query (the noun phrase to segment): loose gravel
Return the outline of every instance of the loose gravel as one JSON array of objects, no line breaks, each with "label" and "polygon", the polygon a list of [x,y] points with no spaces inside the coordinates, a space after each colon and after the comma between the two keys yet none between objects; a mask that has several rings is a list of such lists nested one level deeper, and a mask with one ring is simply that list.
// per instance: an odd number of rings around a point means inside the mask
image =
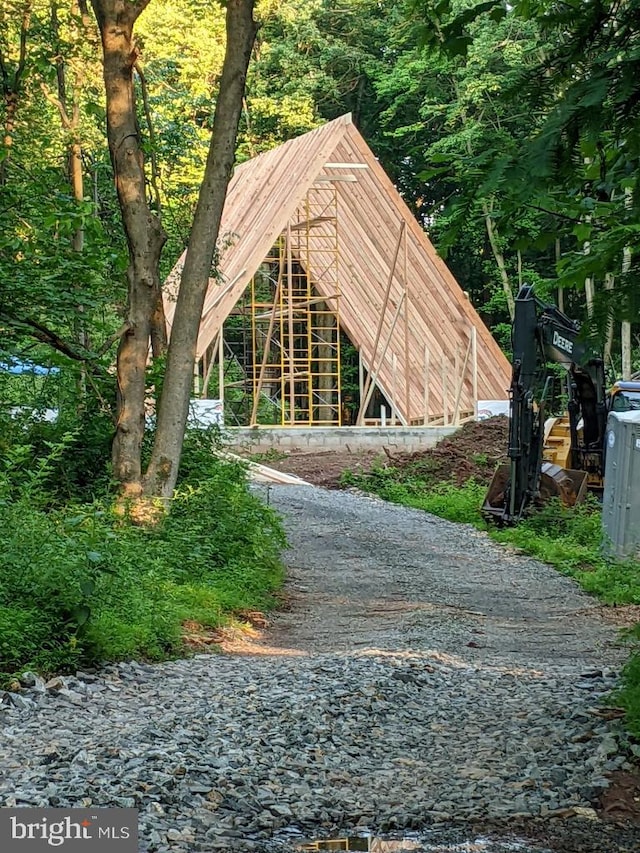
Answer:
[{"label": "loose gravel", "polygon": [[[284,514],[290,538],[290,607],[246,654],[204,655],[159,665],[129,662],[49,682],[27,675],[22,693],[5,693],[0,706],[0,804],[7,806],[115,806],[140,808],[141,851],[299,850],[297,838],[351,832],[425,829],[462,844],[456,824],[489,828],[521,821],[562,820],[590,838],[601,838],[600,853],[640,849],[640,834],[630,829],[613,836],[590,809],[608,783],[608,772],[630,768],[619,748],[617,723],[608,720],[602,705],[623,657],[613,630],[600,621],[596,606],[574,584],[540,563],[505,551],[474,530],[356,494],[328,492],[314,487],[259,487],[260,494]],[[549,849],[529,841],[521,852]]]}]

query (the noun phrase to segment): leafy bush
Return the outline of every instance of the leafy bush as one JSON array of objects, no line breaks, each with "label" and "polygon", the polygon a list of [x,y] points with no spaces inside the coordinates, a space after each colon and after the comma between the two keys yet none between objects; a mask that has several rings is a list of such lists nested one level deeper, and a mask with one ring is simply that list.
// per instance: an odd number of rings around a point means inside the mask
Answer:
[{"label": "leafy bush", "polygon": [[[640,652],[633,653],[622,670],[621,687],[615,694],[612,700],[625,709],[627,727],[632,735],[640,739]],[[631,635],[637,645],[640,641],[640,626],[636,626]]]},{"label": "leafy bush", "polygon": [[[191,480],[182,483],[171,512],[155,529],[138,528],[112,513],[107,501],[54,507],[31,499],[35,488],[31,480],[21,493],[7,474],[0,474],[0,672],[8,674],[27,668],[48,672],[130,657],[157,659],[182,653],[182,623],[189,619],[210,627],[218,625],[234,611],[274,606],[273,593],[283,581],[279,554],[285,540],[276,514],[247,491],[243,467],[216,460],[209,451],[187,447],[187,469],[191,466]],[[41,480],[48,478],[47,460],[42,460]]]},{"label": "leafy bush", "polygon": [[107,496],[111,486],[110,467],[110,447],[113,436],[113,423],[109,414],[98,410],[76,412],[52,422],[32,416],[32,412],[28,407],[24,415],[12,416],[0,413],[0,457],[4,463],[5,486],[9,486],[15,496],[30,491],[33,499],[50,506],[63,505],[69,501],[85,501]]}]

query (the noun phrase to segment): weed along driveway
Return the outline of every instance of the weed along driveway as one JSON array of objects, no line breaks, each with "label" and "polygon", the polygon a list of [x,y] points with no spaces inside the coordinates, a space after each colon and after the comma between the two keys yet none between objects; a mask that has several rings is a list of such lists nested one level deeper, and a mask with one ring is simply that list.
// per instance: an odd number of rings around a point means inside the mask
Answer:
[{"label": "weed along driveway", "polygon": [[266,632],[231,652],[154,665],[127,663],[66,679],[56,689],[27,691],[1,705],[0,794],[2,805],[125,806],[140,808],[140,851],[286,851],[323,848],[312,840],[331,836],[386,835],[386,842],[359,839],[350,849],[567,853],[628,853],[640,849],[640,829],[608,822],[593,808],[607,788],[610,775],[631,770],[616,738],[619,724],[601,703],[624,656],[613,628],[601,621],[598,606],[572,583],[536,561],[509,553],[472,529],[354,493],[325,491],[312,486],[257,486],[253,487],[284,516],[291,546],[285,556],[289,569],[285,610],[273,618]]}]

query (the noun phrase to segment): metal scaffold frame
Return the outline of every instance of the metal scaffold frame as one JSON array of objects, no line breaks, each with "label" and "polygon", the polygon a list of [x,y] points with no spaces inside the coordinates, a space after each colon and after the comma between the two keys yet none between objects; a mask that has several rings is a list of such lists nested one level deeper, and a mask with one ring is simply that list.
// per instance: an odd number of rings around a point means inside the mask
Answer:
[{"label": "metal scaffold frame", "polygon": [[[268,256],[251,282],[251,322],[254,358],[253,369],[253,404],[250,425],[257,423],[260,400],[266,398],[279,407],[280,425],[301,426],[341,426],[339,287],[338,197],[334,186],[328,183],[312,187]],[[320,279],[332,282],[330,296],[319,296],[315,286]],[[270,299],[265,299],[265,281],[269,290]]]}]

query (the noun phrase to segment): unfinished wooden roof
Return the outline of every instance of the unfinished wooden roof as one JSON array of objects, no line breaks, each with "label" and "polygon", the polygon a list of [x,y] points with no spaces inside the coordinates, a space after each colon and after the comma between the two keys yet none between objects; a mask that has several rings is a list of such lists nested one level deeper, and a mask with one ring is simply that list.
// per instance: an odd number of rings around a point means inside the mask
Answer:
[{"label": "unfinished wooden roof", "polygon": [[[338,291],[340,325],[360,350],[364,364],[405,423],[421,421],[425,413],[431,418],[452,410],[471,411],[477,399],[505,399],[510,380],[510,364],[354,125],[348,114],[238,166],[230,183],[220,231],[219,279],[211,281],[205,302],[197,350],[199,360],[280,235],[299,223],[304,203],[315,188],[330,182],[337,188],[339,261],[330,274],[321,268],[331,225],[318,219],[310,235],[307,263],[319,295],[335,300]],[[184,254],[172,271],[165,286],[167,318],[171,324]]]}]

